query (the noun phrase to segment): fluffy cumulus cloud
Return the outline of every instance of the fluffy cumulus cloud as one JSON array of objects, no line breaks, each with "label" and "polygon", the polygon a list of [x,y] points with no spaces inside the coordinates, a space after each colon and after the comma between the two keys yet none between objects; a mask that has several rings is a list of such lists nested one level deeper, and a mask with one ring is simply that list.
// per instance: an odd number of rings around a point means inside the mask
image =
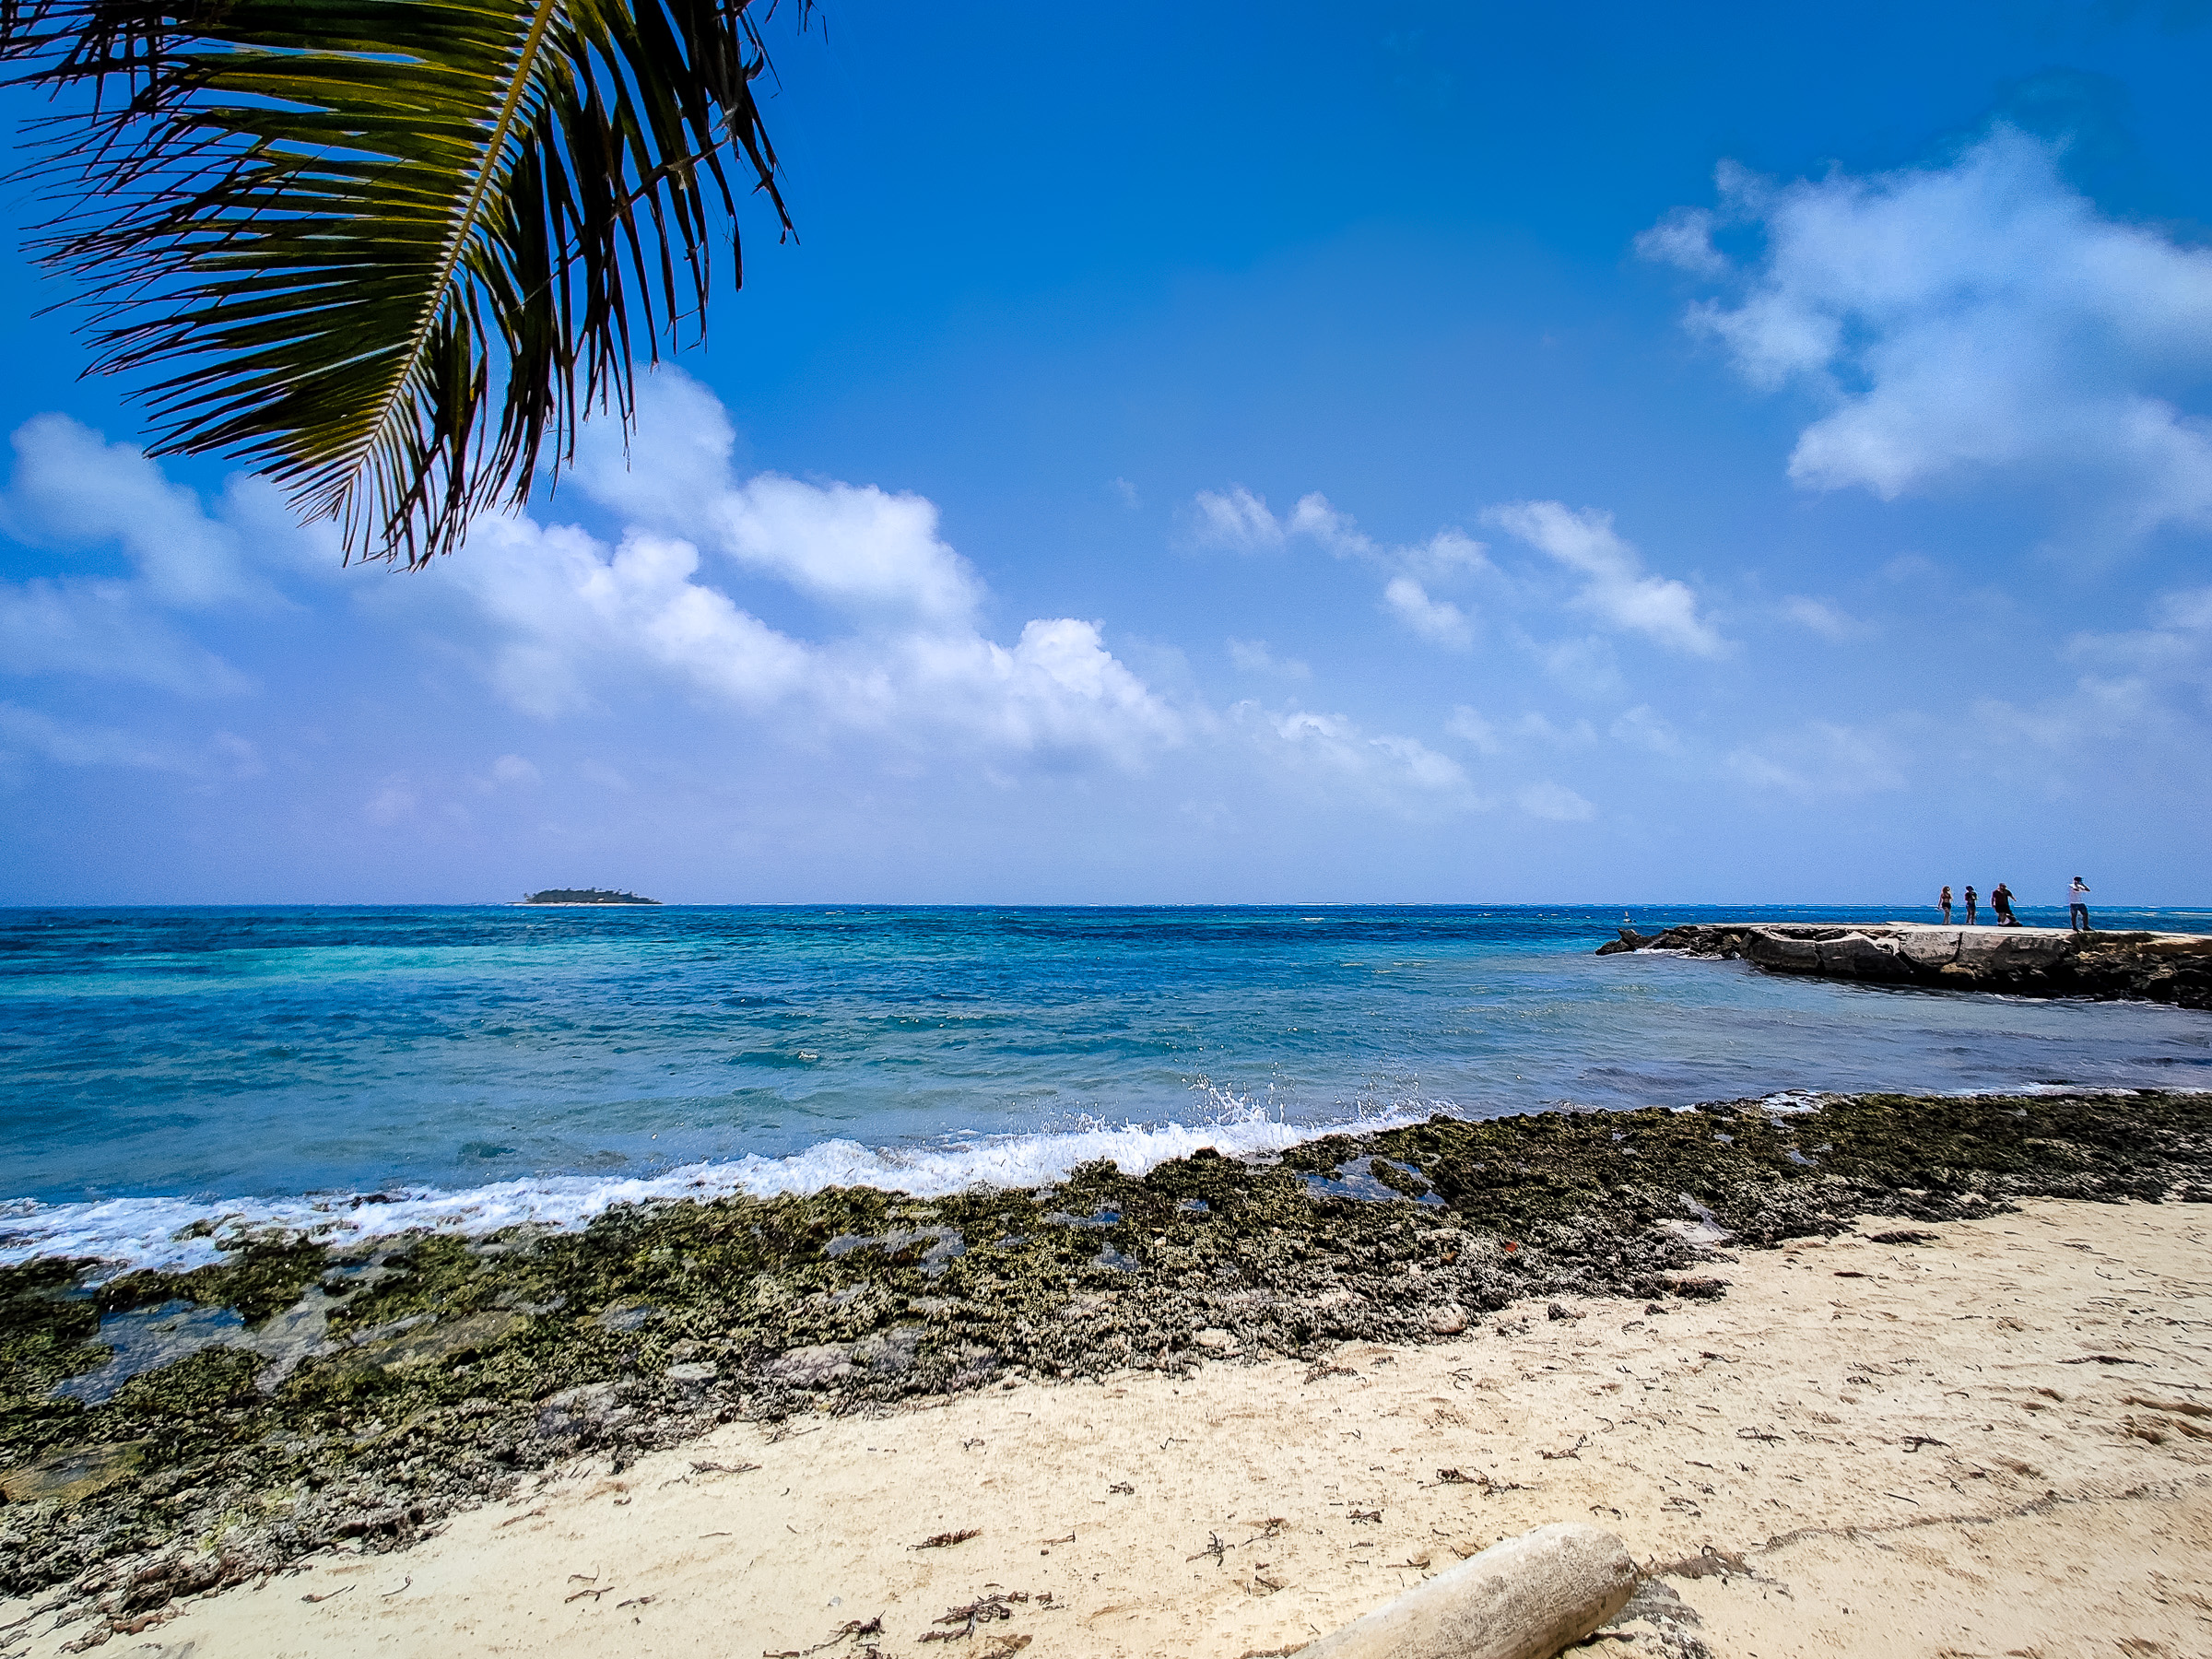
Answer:
[{"label": "fluffy cumulus cloud", "polygon": [[[1240,765],[1260,787],[1324,782],[1326,794],[1422,817],[1479,806],[1460,763],[1409,736],[1365,728],[1342,714],[1245,702],[1223,712],[1182,687],[1163,691],[1114,653],[1096,618],[1039,616],[1003,636],[985,623],[986,584],[942,535],[935,504],[913,493],[738,470],[729,418],[711,393],[680,374],[659,372],[643,387],[636,437],[589,429],[558,508],[583,497],[588,524],[549,509],[483,518],[456,555],[415,576],[346,571],[327,530],[296,526],[267,486],[236,478],[212,505],[166,477],[156,462],[57,416],[38,417],[17,432],[15,474],[0,503],[0,530],[60,559],[106,561],[100,574],[43,573],[0,586],[0,673],[28,683],[90,676],[175,696],[269,700],[264,686],[195,637],[249,618],[253,645],[311,660],[330,629],[382,630],[427,673],[472,672],[508,710],[548,724],[636,712],[673,689],[703,719],[880,766],[900,778],[952,761],[999,788],[1020,770],[1146,771],[1177,750],[1197,766]],[[45,709],[8,702],[0,715],[0,761],[148,769],[205,779],[246,775],[260,760],[223,733],[159,740],[63,718],[67,693],[56,690]],[[535,761],[488,745],[484,755],[432,757],[360,785],[358,812],[381,828],[467,816],[466,801],[518,800],[547,782]],[[1465,562],[1473,543],[1383,553],[1315,496],[1281,524],[1254,498],[1222,497],[1222,535],[1322,537],[1339,550],[1430,573]],[[1243,671],[1303,681],[1312,670],[1256,641],[1231,641],[1231,657]],[[1430,630],[1465,626],[1454,607],[1425,599]],[[618,793],[632,786],[624,775],[579,771]]]},{"label": "fluffy cumulus cloud", "polygon": [[1612,514],[1595,509],[1571,510],[1556,501],[1526,501],[1493,508],[1485,520],[1522,539],[1583,580],[1571,604],[1607,629],[1644,635],[1667,649],[1695,656],[1711,657],[1722,655],[1727,645],[1713,625],[1700,614],[1697,595],[1684,582],[1646,572],[1637,550],[1615,532]]},{"label": "fluffy cumulus cloud", "polygon": [[[582,491],[628,522],[612,546],[578,527],[520,515],[484,521],[438,578],[467,594],[493,634],[487,673],[515,707],[547,719],[594,704],[606,684],[641,673],[675,680],[703,700],[833,733],[859,731],[919,746],[963,740],[995,752],[1047,758],[1091,754],[1131,768],[1184,739],[1188,721],[1109,651],[1096,621],[1061,617],[1030,620],[1011,645],[988,638],[976,620],[984,588],[970,565],[937,535],[937,509],[924,498],[840,483],[807,483],[770,473],[742,478],[731,467],[734,436],[720,405],[695,382],[663,372],[643,390],[638,434],[627,450],[604,430],[589,437],[577,471]],[[809,640],[774,628],[733,598],[730,587],[749,577],[797,593],[844,621],[844,629]]]},{"label": "fluffy cumulus cloud", "polygon": [[[2060,479],[2098,501],[2104,534],[2133,537],[2167,524],[2212,525],[2212,428],[2180,403],[2212,371],[2212,251],[2182,245],[2156,228],[2114,221],[2063,180],[2053,146],[2002,125],[1946,165],[1783,184],[1724,165],[1715,209],[1679,210],[1640,239],[1641,251],[1724,288],[1690,308],[1690,326],[1717,342],[1755,386],[1805,386],[1828,408],[1799,434],[1788,470],[1807,488],[1863,487],[1886,499],[1991,474]],[[1738,261],[1724,253],[1730,236],[1749,233],[1757,249]]]}]

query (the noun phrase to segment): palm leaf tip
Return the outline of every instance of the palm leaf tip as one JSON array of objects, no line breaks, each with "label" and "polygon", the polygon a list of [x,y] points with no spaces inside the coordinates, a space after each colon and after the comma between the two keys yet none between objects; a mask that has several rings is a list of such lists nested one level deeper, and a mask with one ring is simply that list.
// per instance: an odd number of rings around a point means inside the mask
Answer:
[{"label": "palm leaf tip", "polygon": [[[593,407],[631,419],[635,365],[703,324],[715,245],[726,236],[738,281],[737,173],[790,232],[775,154],[752,88],[769,62],[760,26],[775,7],[735,0],[0,0],[0,51],[15,85],[44,88],[64,100],[23,168],[53,205],[34,251],[83,289],[94,370],[139,378],[158,453],[230,453],[288,485],[302,512],[340,521],[348,555],[420,565],[454,547],[476,512],[526,500],[542,465],[556,472],[571,459],[577,423]],[[802,29],[813,0],[795,0]]]}]

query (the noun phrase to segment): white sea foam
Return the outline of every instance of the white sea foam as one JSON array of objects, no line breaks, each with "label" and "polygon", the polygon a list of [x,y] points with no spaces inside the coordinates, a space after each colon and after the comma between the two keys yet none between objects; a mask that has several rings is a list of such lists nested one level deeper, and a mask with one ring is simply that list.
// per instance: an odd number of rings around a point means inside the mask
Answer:
[{"label": "white sea foam", "polygon": [[47,1205],[26,1199],[0,1204],[0,1265],[42,1256],[91,1257],[124,1270],[154,1266],[184,1269],[212,1263],[242,1234],[270,1228],[303,1232],[338,1245],[424,1229],[475,1236],[524,1223],[556,1229],[579,1227],[613,1205],[656,1201],[809,1193],[831,1186],[866,1185],[927,1198],[982,1187],[1036,1188],[1059,1181],[1079,1164],[1106,1158],[1132,1176],[1208,1146],[1230,1157],[1266,1157],[1327,1133],[1376,1131],[1425,1118],[1433,1104],[1369,1112],[1348,1120],[1295,1123],[1245,1102],[1216,1095],[1217,1112],[1206,1121],[1147,1124],[1088,1123],[1053,1133],[965,1136],[928,1146],[870,1147],[846,1138],[819,1143],[794,1155],[694,1163],[646,1177],[556,1176],[527,1178],[460,1190],[394,1186],[372,1194],[330,1194],[216,1200],[153,1196]]}]

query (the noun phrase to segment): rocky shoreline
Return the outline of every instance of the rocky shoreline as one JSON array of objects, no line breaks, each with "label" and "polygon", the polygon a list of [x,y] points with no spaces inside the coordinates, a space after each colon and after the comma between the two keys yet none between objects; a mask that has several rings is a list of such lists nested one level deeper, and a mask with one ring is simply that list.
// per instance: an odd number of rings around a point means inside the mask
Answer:
[{"label": "rocky shoreline", "polygon": [[2077,932],[2024,927],[1730,923],[1678,925],[1651,935],[1623,927],[1618,939],[1598,947],[1599,956],[1653,949],[1695,957],[1744,959],[1767,971],[1955,990],[1975,990],[2032,996],[2155,1001],[2194,1009],[2212,1009],[2212,935],[2138,932]]},{"label": "rocky shoreline", "polygon": [[[0,1272],[0,1594],[80,1624],[82,1647],[153,1627],[184,1596],[261,1577],[321,1548],[382,1551],[419,1538],[458,1508],[512,1492],[530,1473],[592,1458],[611,1469],[735,1418],[784,1425],[817,1413],[884,1413],[964,1390],[1293,1356],[1324,1373],[1346,1340],[1413,1344],[1455,1335],[1525,1299],[1628,1294],[1665,1309],[1725,1294],[1727,1250],[1842,1230],[1864,1214],[1936,1220],[1987,1216],[2025,1196],[2212,1202],[2212,1096],[2112,1091],[2011,1098],[1824,1097],[1810,1110],[1756,1101],[1616,1113],[1557,1112],[1477,1123],[1446,1117],[1368,1136],[1330,1136],[1264,1164],[1201,1153],[1133,1178],[1102,1162],[1042,1193],[989,1189],[926,1202],[871,1189],[618,1207],[574,1232],[516,1230],[477,1241],[424,1233],[338,1250],[301,1237],[237,1238],[219,1266],[104,1278],[95,1264],[44,1261]],[[147,1344],[162,1321],[198,1343],[188,1353]]]}]

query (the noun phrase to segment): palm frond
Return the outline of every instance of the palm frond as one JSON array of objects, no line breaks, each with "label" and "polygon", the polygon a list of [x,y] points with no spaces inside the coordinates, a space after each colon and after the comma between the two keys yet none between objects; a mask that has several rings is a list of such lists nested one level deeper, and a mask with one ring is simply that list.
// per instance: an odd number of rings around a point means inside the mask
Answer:
[{"label": "palm frond", "polygon": [[526,500],[540,467],[567,465],[581,416],[597,406],[631,419],[635,362],[702,324],[715,245],[725,234],[741,281],[731,169],[766,197],[783,234],[792,228],[752,86],[768,61],[752,0],[0,0],[0,58],[14,62],[14,84],[51,88],[65,107],[43,122],[30,171],[54,207],[34,250],[84,289],[95,370],[142,378],[158,453],[227,452],[287,484],[302,513],[339,519],[349,554],[420,564],[453,547],[476,512]]}]

